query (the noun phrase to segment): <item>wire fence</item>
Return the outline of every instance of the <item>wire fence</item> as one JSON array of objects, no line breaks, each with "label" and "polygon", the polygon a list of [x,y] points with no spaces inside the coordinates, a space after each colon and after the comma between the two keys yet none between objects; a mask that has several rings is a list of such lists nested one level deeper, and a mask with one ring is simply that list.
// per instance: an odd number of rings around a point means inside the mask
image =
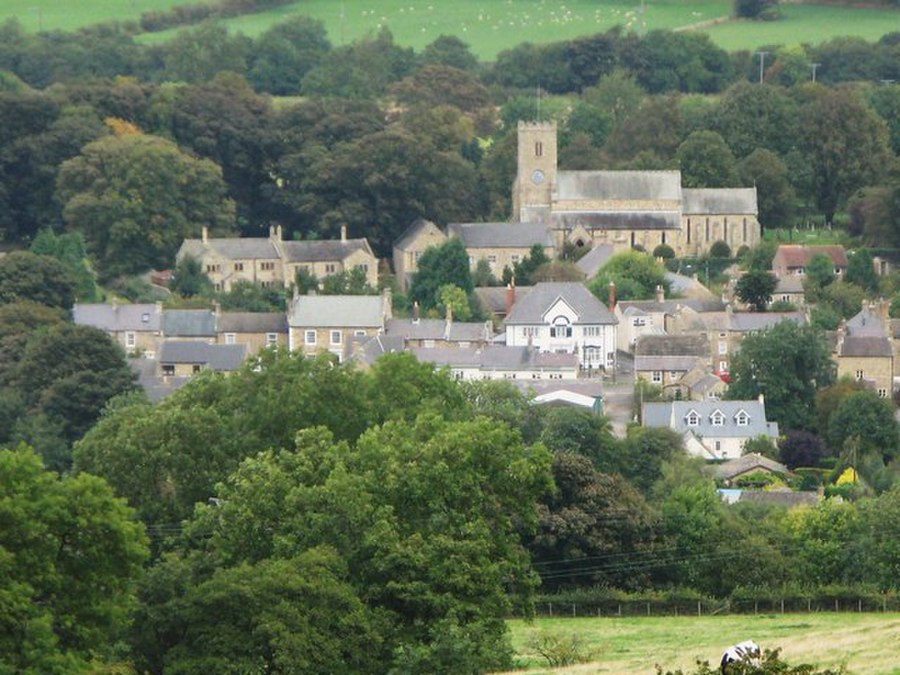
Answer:
[{"label": "wire fence", "polygon": [[900,612],[900,596],[890,594],[876,595],[833,597],[801,597],[713,600],[605,600],[594,602],[572,602],[543,600],[535,604],[535,615],[539,617],[604,617],[675,616],[710,616],[728,614],[781,614],[796,613],[839,612],[877,613]]}]

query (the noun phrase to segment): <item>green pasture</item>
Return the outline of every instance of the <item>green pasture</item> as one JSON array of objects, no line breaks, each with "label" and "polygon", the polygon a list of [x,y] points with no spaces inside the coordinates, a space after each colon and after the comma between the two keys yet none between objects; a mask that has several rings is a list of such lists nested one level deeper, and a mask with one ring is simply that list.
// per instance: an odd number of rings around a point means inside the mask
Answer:
[{"label": "green pasture", "polygon": [[[400,44],[420,49],[442,34],[460,36],[482,60],[492,60],[498,52],[526,41],[544,43],[597,33],[618,25],[640,32],[660,28],[672,29],[692,27],[708,32],[717,43],[728,50],[747,49],[774,44],[818,43],[839,35],[856,35],[872,41],[900,26],[900,10],[847,8],[824,5],[783,5],[784,20],[775,22],[729,22],[706,24],[730,15],[731,0],[643,0],[627,0],[306,0],[273,10],[227,20],[230,29],[254,37],[293,13],[303,13],[323,21],[334,44],[348,43],[386,25]],[[16,16],[26,30],[73,29],[101,21],[137,19],[143,11],[166,9],[176,4],[189,4],[198,0],[2,0],[0,20]],[[168,40],[176,30],[142,36],[141,41],[155,42]]]},{"label": "green pasture", "polygon": [[137,20],[143,12],[169,9],[176,5],[201,3],[205,0],[1,0],[0,5],[0,21],[16,17],[26,31],[50,30],[59,29],[69,31],[88,25],[113,20]]},{"label": "green pasture", "polygon": [[[792,665],[810,663],[822,668],[837,668],[845,664],[849,675],[900,675],[900,613],[814,613],[810,614],[750,615],[733,615],[709,617],[579,618],[541,618],[530,624],[520,620],[509,621],[514,648],[522,668],[518,673],[654,675],[656,663],[666,669],[692,670],[698,659],[715,664],[728,646],[747,639],[754,639],[765,649],[781,648],[782,658]],[[531,646],[542,633],[563,637],[577,636],[593,656],[589,664],[551,670]]]}]

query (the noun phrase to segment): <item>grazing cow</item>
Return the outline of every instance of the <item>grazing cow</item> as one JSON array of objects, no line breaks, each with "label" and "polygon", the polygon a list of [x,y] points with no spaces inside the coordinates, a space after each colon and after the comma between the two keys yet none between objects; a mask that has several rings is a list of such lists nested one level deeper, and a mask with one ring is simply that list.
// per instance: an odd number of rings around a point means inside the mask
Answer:
[{"label": "grazing cow", "polygon": [[751,640],[747,640],[731,647],[723,654],[721,662],[721,669],[722,675],[726,675],[729,671],[729,665],[735,663],[743,663],[748,665],[759,666],[761,653],[760,646],[755,642]]}]

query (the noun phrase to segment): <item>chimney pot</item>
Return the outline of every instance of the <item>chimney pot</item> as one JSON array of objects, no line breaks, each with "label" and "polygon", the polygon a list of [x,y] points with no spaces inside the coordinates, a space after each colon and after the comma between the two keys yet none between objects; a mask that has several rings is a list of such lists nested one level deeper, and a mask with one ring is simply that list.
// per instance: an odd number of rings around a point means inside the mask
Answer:
[{"label": "chimney pot", "polygon": [[609,286],[609,309],[614,310],[617,304],[617,291],[616,286],[614,281],[610,281]]}]

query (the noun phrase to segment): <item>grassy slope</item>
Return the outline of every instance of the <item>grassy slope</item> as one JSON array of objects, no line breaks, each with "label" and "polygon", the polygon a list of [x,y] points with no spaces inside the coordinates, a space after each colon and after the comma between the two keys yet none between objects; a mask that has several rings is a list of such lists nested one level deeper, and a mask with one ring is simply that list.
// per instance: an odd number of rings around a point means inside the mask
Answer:
[{"label": "grassy slope", "polygon": [[[729,15],[731,0],[645,0],[646,12],[642,21],[637,0],[306,0],[268,12],[233,19],[226,22],[233,30],[254,36],[292,13],[301,11],[324,22],[335,45],[349,42],[386,24],[400,44],[420,49],[441,34],[459,35],[481,59],[492,60],[499,51],[524,42],[550,42],[604,31],[615,25],[624,25],[636,30],[682,27]],[[851,9],[837,7],[784,5],[785,21],[766,23],[730,23],[703,28],[727,50],[748,49],[769,44],[817,43],[838,35],[852,34],[873,40],[900,25],[900,12],[895,10]],[[37,30],[39,20],[45,29],[57,28],[70,29],[110,19],[137,19],[142,11],[162,9],[198,0],[2,0],[0,19],[16,16],[27,30]],[[175,31],[143,36],[149,43],[168,39]]]},{"label": "grassy slope", "polygon": [[[844,614],[821,613],[806,615],[763,615],[757,616],[614,618],[582,619],[538,619],[531,626],[519,620],[509,622],[514,647],[527,670],[516,672],[581,674],[652,675],[656,663],[667,669],[692,669],[698,658],[715,664],[727,646],[748,639],[755,639],[765,649],[781,648],[783,658],[793,665],[807,663],[836,668],[845,663],[852,675],[897,675],[900,671],[900,614]],[[577,634],[598,658],[593,663],[565,669],[551,670],[539,667],[543,661],[528,649],[529,640],[542,631],[562,636]]]}]

